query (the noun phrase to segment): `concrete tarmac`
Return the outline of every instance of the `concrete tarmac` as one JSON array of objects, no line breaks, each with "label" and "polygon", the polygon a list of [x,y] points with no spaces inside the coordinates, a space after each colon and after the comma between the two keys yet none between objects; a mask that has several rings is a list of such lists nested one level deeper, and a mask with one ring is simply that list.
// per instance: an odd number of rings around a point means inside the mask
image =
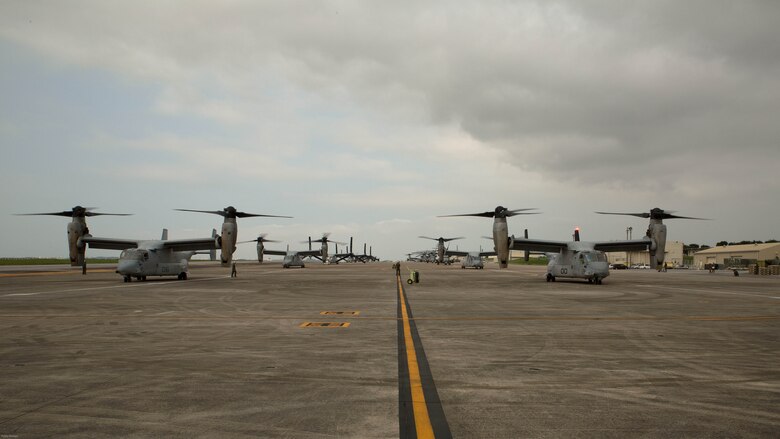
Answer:
[{"label": "concrete tarmac", "polygon": [[[82,276],[79,268],[37,271],[20,266],[0,277],[0,437],[249,437],[328,438],[414,437],[399,425],[405,403],[401,362],[405,327],[417,332],[414,343],[431,376],[422,373],[423,386],[434,386],[453,438],[780,437],[780,276],[733,276],[730,272],[617,270],[599,286],[580,281],[544,282],[544,267],[512,266],[504,271],[489,263],[483,271],[405,262],[400,275],[405,282],[410,267],[420,271],[421,282],[399,290],[391,263],[322,265],[310,264],[304,269],[282,269],[279,263],[238,262],[238,278],[230,279],[230,269],[209,263],[193,264],[188,281],[154,278],[144,282],[123,283],[120,276],[105,269]],[[401,319],[400,296],[409,307],[409,319]]]}]

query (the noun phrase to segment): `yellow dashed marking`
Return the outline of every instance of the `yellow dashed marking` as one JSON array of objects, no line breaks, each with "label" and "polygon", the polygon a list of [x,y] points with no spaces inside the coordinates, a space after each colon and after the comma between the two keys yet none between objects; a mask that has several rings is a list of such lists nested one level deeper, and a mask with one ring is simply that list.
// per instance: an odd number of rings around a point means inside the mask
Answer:
[{"label": "yellow dashed marking", "polygon": [[350,322],[304,322],[299,325],[300,328],[315,327],[340,328],[345,328],[350,326]]},{"label": "yellow dashed marking", "polygon": [[360,312],[361,311],[323,311],[319,313],[322,315],[331,315],[350,316],[359,316]]}]

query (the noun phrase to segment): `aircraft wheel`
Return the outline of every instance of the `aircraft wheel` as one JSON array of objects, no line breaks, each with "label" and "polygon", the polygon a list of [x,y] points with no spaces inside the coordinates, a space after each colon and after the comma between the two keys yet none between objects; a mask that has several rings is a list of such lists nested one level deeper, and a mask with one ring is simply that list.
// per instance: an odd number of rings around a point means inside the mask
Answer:
[{"label": "aircraft wheel", "polygon": [[413,280],[411,279],[407,279],[407,283],[411,285],[413,282]]},{"label": "aircraft wheel", "polygon": [[124,278],[123,279],[125,283],[127,283],[131,282],[131,277],[129,276],[124,276]]},{"label": "aircraft wheel", "polygon": [[553,281],[554,278],[549,272],[546,276],[546,281],[549,282]]}]

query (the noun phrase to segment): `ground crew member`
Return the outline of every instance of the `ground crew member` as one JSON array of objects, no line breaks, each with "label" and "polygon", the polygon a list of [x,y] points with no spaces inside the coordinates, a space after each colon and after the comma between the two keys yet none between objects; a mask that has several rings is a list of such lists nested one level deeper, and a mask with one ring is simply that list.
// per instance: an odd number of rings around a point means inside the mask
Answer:
[{"label": "ground crew member", "polygon": [[399,261],[394,264],[394,267],[396,271],[396,275],[399,276],[400,276],[400,261]]},{"label": "ground crew member", "polygon": [[236,263],[234,260],[232,263],[231,274],[231,278],[233,277],[237,277]]}]

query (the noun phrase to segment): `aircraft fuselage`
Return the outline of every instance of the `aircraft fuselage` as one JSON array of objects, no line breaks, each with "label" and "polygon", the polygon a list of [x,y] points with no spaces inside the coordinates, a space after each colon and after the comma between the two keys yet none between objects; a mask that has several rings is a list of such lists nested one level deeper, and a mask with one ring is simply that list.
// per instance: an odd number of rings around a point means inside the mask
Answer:
[{"label": "aircraft fuselage", "polygon": [[547,281],[555,281],[557,277],[566,278],[575,278],[586,279],[590,282],[601,283],[601,280],[609,276],[609,269],[606,254],[603,252],[590,249],[584,250],[570,250],[555,254],[547,254],[550,259],[547,269]]},{"label": "aircraft fuselage", "polygon": [[188,270],[188,263],[194,252],[190,251],[182,251],[176,252],[171,250],[139,247],[124,250],[120,255],[117,267],[116,272],[124,277],[125,282],[129,282],[134,277],[139,280],[143,280],[148,276],[176,276],[180,279],[186,279]]}]

